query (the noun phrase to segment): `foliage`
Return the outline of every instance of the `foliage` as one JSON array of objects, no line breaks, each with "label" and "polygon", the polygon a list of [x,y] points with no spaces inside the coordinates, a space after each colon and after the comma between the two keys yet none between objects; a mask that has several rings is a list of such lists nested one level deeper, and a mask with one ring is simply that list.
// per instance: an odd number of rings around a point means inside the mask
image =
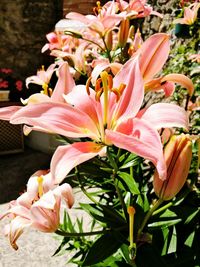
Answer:
[{"label": "foliage", "polygon": [[[43,47],[42,52],[49,50],[51,55],[55,57],[55,64],[50,65],[47,70],[41,69],[33,76],[27,78],[26,84],[36,84],[42,87],[41,93],[33,94],[25,101],[26,106],[0,111],[0,117],[15,123],[27,124],[25,130],[38,130],[58,134],[63,143],[57,149],[52,158],[50,170],[37,172],[28,182],[26,192],[11,204],[10,210],[1,217],[9,216],[13,218],[7,230],[11,245],[17,250],[16,240],[26,227],[32,227],[44,232],[54,232],[63,239],[54,255],[68,253],[72,254],[70,261],[78,266],[91,266],[95,267],[106,266],[132,266],[136,267],[171,266],[199,266],[199,249],[198,245],[200,204],[198,175],[199,155],[198,121],[196,117],[199,89],[198,64],[188,58],[197,51],[197,43],[193,40],[188,41],[187,45],[174,46],[164,70],[162,68],[167,60],[170,49],[169,35],[162,33],[154,35],[143,41],[141,37],[138,21],[148,15],[162,16],[143,1],[134,2],[110,1],[103,6],[98,1],[93,16],[85,16],[75,13],[69,13],[63,29],[58,28],[46,36],[49,42]],[[75,217],[66,208],[61,224],[59,220],[61,201],[65,202],[70,209],[74,202],[71,186],[67,182],[79,189],[86,198],[86,202],[79,201],[74,208],[84,212],[83,217]],[[144,99],[146,92],[153,92],[163,90],[166,97],[172,96],[167,101],[175,100],[177,104],[161,103],[145,106]],[[17,219],[21,224],[14,225]],[[56,82],[52,81],[56,76]]]}]

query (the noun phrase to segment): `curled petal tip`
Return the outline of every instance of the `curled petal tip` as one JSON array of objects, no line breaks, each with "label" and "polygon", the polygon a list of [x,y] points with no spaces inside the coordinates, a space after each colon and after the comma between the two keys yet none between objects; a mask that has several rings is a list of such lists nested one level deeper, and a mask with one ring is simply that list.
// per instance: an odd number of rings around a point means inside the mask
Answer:
[{"label": "curled petal tip", "polygon": [[176,74],[172,73],[167,75],[162,78],[161,82],[171,81],[172,82],[177,83],[181,85],[187,89],[188,91],[189,96],[193,96],[192,95],[194,91],[194,86],[192,82],[189,78],[182,74]]}]

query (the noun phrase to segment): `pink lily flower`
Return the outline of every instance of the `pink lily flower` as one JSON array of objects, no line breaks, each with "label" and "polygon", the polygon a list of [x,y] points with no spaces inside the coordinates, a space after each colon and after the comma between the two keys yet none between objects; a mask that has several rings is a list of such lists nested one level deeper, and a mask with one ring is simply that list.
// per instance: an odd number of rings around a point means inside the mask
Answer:
[{"label": "pink lily flower", "polygon": [[53,181],[49,172],[41,170],[33,174],[30,178],[27,185],[27,191],[15,200],[10,202],[10,208],[0,216],[0,220],[7,216],[11,219],[11,222],[5,226],[4,233],[9,238],[11,246],[16,250],[18,249],[16,242],[26,228],[31,227],[43,232],[54,232],[58,228],[60,221],[60,212],[61,202],[63,199],[65,203],[70,209],[74,202],[74,199],[72,189],[69,184],[65,183],[60,186],[56,186]]},{"label": "pink lily flower", "polygon": [[184,17],[182,18],[175,19],[174,22],[176,25],[177,23],[182,24],[190,25],[194,24],[197,19],[198,11],[200,7],[200,3],[194,3],[189,6],[184,8]]},{"label": "pink lily flower", "polygon": [[31,215],[30,215],[32,223],[32,227],[39,230],[39,231],[46,232],[54,232],[58,229],[60,221],[60,214],[61,198],[54,195],[53,191],[49,191],[43,195],[39,200],[32,205],[30,211]]},{"label": "pink lily flower", "polygon": [[18,246],[16,242],[21,235],[25,229],[31,226],[31,224],[30,220],[19,216],[16,216],[9,224],[5,225],[4,230],[4,235],[8,237],[10,243],[13,248],[13,249],[18,250]]},{"label": "pink lily flower", "polygon": [[140,18],[145,17],[149,15],[156,15],[162,18],[163,18],[163,15],[158,12],[154,11],[153,10],[151,6],[147,5],[146,0],[129,0],[129,3],[128,3],[125,1],[121,0],[117,0],[117,1],[119,8],[120,11],[126,11],[127,13],[127,17],[134,18]]},{"label": "pink lily flower", "polygon": [[55,66],[56,66],[55,64],[51,64],[45,72],[44,67],[43,65],[42,68],[42,69],[37,71],[37,75],[31,76],[26,79],[26,86],[28,87],[29,84],[32,83],[36,84],[41,85],[44,90],[48,87],[50,80],[55,70]]},{"label": "pink lily flower", "polygon": [[[27,99],[21,101],[25,104],[29,104],[27,105],[34,104],[51,101],[56,102],[65,102],[63,95],[69,93],[75,85],[75,83],[72,77],[71,76],[68,64],[65,61],[58,69],[58,80],[54,89],[51,95],[52,96],[49,96],[43,93],[37,93],[32,95]],[[17,111],[24,107],[22,106],[9,106],[0,109],[0,119],[5,120],[10,120],[10,117]],[[31,128],[27,127],[25,127],[25,134],[29,133]],[[33,128],[36,129],[40,130],[40,128]]]},{"label": "pink lily flower", "polygon": [[[190,96],[194,93],[194,86],[192,82],[189,78],[182,74],[175,74],[175,73],[162,76],[158,78],[154,78],[161,70],[168,58],[170,49],[169,35],[163,33],[159,33],[153,35],[147,39],[135,53],[134,53],[129,61],[129,64],[134,61],[136,56],[140,55],[139,56],[140,69],[143,77],[145,88],[145,92],[151,91],[164,90],[166,96],[172,95],[175,89],[175,82],[181,85],[187,89]],[[91,75],[92,77],[92,82],[94,83],[99,75],[104,69],[111,68],[116,67],[116,63],[110,63],[104,60],[98,65],[94,68]],[[120,68],[119,62],[117,63],[118,71]]]},{"label": "pink lily flower", "polygon": [[174,91],[175,87],[174,83],[178,83],[187,89],[190,96],[194,93],[194,86],[192,82],[189,78],[182,74],[176,74],[174,73],[159,77],[160,78],[154,78],[156,74],[160,72],[163,66],[168,58],[170,49],[169,36],[163,33],[159,33],[151,36],[142,44],[141,48],[136,52],[140,54],[140,64],[141,70],[145,83],[145,91],[154,91],[162,89],[164,90],[166,96],[171,96]]},{"label": "pink lily flower", "polygon": [[116,3],[113,1],[111,1],[102,7],[99,6],[95,9],[97,9],[96,16],[94,15],[87,15],[85,16],[79,13],[73,12],[67,13],[66,18],[79,21],[88,26],[88,28],[92,31],[97,32],[100,37],[104,37],[106,33],[110,30],[111,30],[124,18],[124,14],[123,13],[119,14],[116,14]]},{"label": "pink lily flower", "polygon": [[71,53],[74,48],[78,45],[78,40],[75,39],[71,36],[66,35],[61,33],[57,31],[56,32],[52,32],[46,35],[47,41],[48,39],[49,43],[45,44],[42,49],[41,52],[43,53],[48,50],[60,50],[64,52],[68,52]]},{"label": "pink lily flower", "polygon": [[166,168],[163,156],[162,144],[157,129],[163,127],[172,127],[174,126],[187,127],[187,116],[184,110],[178,106],[171,104],[156,104],[147,109],[143,115],[137,116],[143,101],[144,93],[143,80],[139,68],[138,57],[131,62],[127,62],[113,79],[104,71],[101,75],[102,88],[98,85],[100,81],[97,81],[96,88],[96,92],[88,87],[82,85],[74,87],[72,91],[65,96],[67,104],[55,102],[43,103],[35,105],[28,105],[14,114],[11,119],[11,123],[17,124],[22,123],[44,128],[50,131],[69,137],[75,138],[88,137],[93,141],[79,142],[65,146],[58,147],[52,159],[51,166],[51,171],[55,183],[60,183],[71,170],[79,164],[105,152],[106,147],[112,145],[125,149],[140,156],[148,159],[153,162],[157,169],[161,179],[165,179],[166,175]]}]

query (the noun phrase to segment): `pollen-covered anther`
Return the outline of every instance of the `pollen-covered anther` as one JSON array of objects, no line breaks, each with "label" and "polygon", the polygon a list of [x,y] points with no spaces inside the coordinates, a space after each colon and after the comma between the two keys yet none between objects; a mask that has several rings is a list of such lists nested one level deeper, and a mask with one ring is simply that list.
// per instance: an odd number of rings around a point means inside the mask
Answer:
[{"label": "pollen-covered anther", "polygon": [[86,90],[88,95],[90,95],[90,87],[89,86],[91,82],[92,78],[91,76],[87,79],[86,86]]},{"label": "pollen-covered anther", "polygon": [[95,90],[96,94],[95,97],[96,101],[100,101],[101,94],[102,94],[104,90],[103,91],[102,80],[101,78],[98,78],[95,85]]},{"label": "pollen-covered anther", "polygon": [[112,90],[111,90],[116,96],[116,101],[118,102],[126,86],[125,84],[121,83],[119,87],[120,88],[112,88]]},{"label": "pollen-covered anther", "polygon": [[110,75],[108,75],[107,78],[108,83],[108,87],[111,91],[113,87],[113,77]]},{"label": "pollen-covered anther", "polygon": [[53,90],[50,88],[48,88],[49,97],[50,96],[52,96]]},{"label": "pollen-covered anther", "polygon": [[100,98],[103,92],[103,88],[102,87],[100,88],[96,91],[96,93],[95,97],[96,101],[98,101],[99,103],[100,99]]},{"label": "pollen-covered anther", "polygon": [[98,15],[100,12],[102,8],[101,6],[101,2],[99,1],[97,1],[96,4],[97,6],[93,8],[93,13],[94,11],[95,15]]}]

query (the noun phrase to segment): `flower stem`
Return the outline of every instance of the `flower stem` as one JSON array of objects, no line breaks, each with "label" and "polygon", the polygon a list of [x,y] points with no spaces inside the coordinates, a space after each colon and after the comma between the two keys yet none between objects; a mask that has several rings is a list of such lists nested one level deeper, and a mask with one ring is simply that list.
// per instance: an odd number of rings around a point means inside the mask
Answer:
[{"label": "flower stem", "polygon": [[103,42],[106,50],[106,53],[108,57],[110,64],[112,62],[112,58],[111,57],[110,52],[105,41],[104,37],[102,37]]},{"label": "flower stem", "polygon": [[162,207],[153,212],[153,215],[155,215],[165,210],[173,205],[173,204],[174,203],[170,202],[168,203]]},{"label": "flower stem", "polygon": [[147,213],[145,217],[139,230],[138,231],[138,238],[139,238],[144,228],[147,223],[147,222],[153,213],[163,201],[162,199],[158,199],[154,205],[152,207]]},{"label": "flower stem", "polygon": [[83,193],[93,202],[98,205],[99,203],[88,193],[84,187],[80,177],[80,175],[77,167],[75,167],[75,174],[80,185],[80,187]]},{"label": "flower stem", "polygon": [[103,234],[107,233],[111,231],[110,229],[106,229],[104,230],[89,232],[73,233],[65,232],[61,230],[56,230],[56,232],[55,233],[62,236],[69,237],[75,237],[86,236],[90,236],[94,235]]}]

